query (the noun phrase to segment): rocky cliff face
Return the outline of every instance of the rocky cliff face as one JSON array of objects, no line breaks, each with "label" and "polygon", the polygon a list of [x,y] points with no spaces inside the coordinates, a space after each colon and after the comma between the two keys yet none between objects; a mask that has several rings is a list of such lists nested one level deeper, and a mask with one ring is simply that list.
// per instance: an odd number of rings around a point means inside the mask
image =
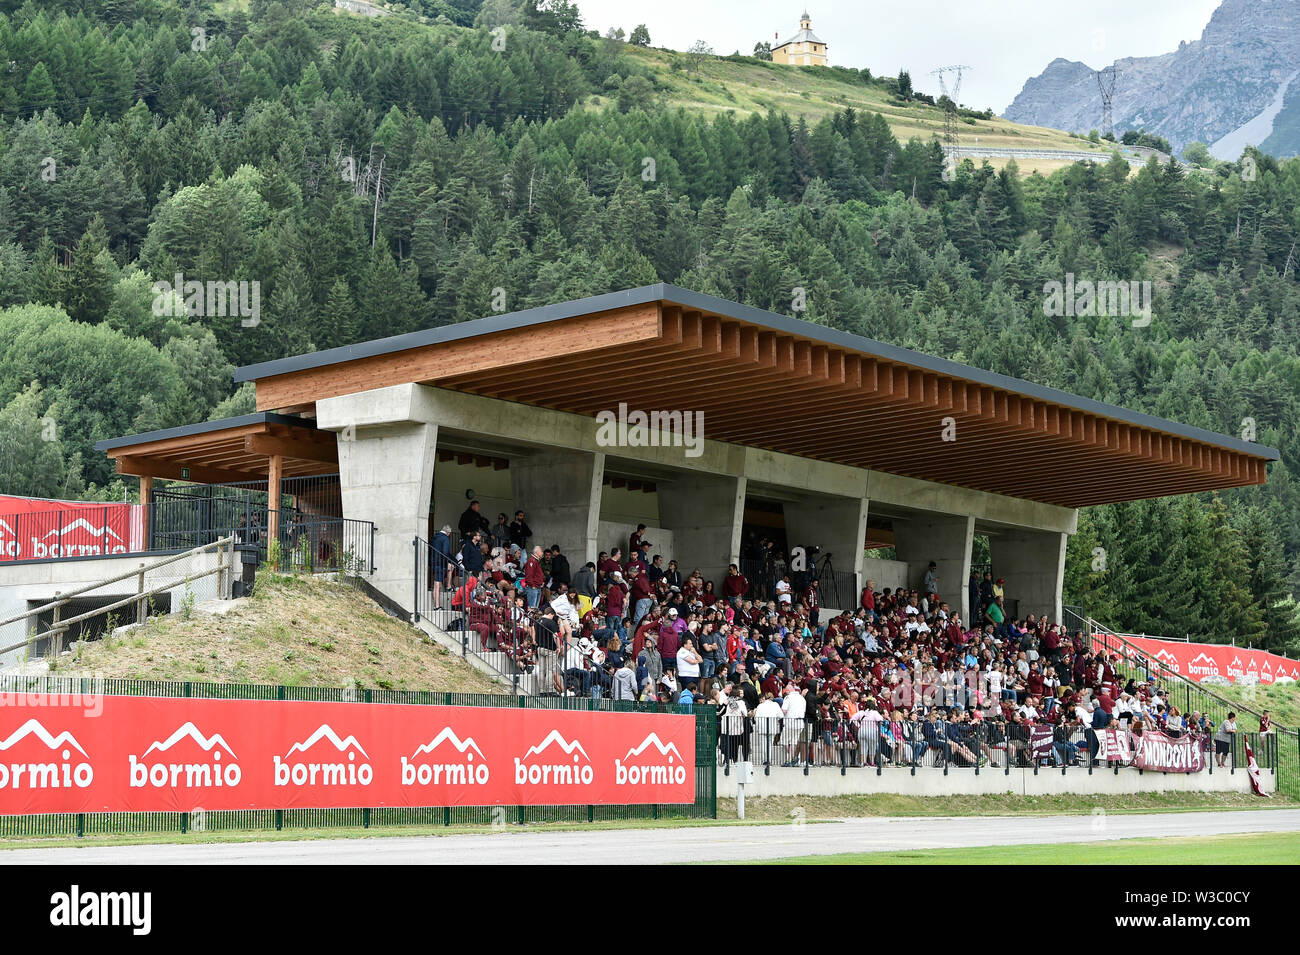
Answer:
[{"label": "rocky cliff face", "polygon": [[[1206,142],[1220,158],[1236,159],[1247,142],[1277,155],[1296,155],[1300,137],[1300,0],[1224,0],[1197,41],[1181,44],[1177,51],[1154,57],[1122,59],[1113,63],[1120,71],[1115,88],[1113,111],[1116,134],[1139,127],[1168,139],[1177,152],[1192,141]],[[1102,103],[1097,81],[1088,65],[1057,58],[1039,76],[1029,80],[1004,115],[1011,120],[1084,133],[1102,127]]]}]

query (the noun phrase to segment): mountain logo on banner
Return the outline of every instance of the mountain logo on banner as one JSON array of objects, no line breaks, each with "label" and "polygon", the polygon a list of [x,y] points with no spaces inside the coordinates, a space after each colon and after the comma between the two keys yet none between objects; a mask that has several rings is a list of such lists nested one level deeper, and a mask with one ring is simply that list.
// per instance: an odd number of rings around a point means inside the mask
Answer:
[{"label": "mountain logo on banner", "polygon": [[[471,736],[461,740],[450,727],[445,727],[428,742],[417,747],[410,758],[403,756],[401,760],[401,785],[483,785],[489,781],[490,773],[485,757],[475,740]],[[458,761],[453,755],[450,762],[419,761],[419,757],[426,755],[431,757],[445,743],[461,757]],[[475,753],[480,761],[475,763]]]},{"label": "mountain logo on banner", "polygon": [[61,528],[52,529],[42,536],[41,540],[45,540],[55,536],[59,537],[71,535],[73,531],[82,530],[92,537],[102,538],[105,534],[120,542],[121,538],[106,524],[101,527],[97,527],[83,518],[78,518]]},{"label": "mountain logo on banner", "polygon": [[[238,786],[242,777],[242,770],[237,762],[223,762],[223,754],[233,760],[238,759],[221,735],[216,733],[206,738],[193,722],[186,721],[166,739],[153,742],[138,759],[133,753],[129,758],[129,786],[134,787],[205,789]],[[195,761],[171,761],[160,758],[148,763],[149,755],[156,752],[161,755],[188,740],[195,745],[189,748],[202,752]]]},{"label": "mountain logo on banner", "polygon": [[[629,749],[623,760],[615,759],[615,785],[659,785],[682,784],[686,782],[686,769],[682,756],[674,743],[665,744],[656,733],[652,732],[639,744]],[[653,752],[649,760],[634,763],[630,762],[652,748]]]},{"label": "mountain logo on banner", "polygon": [[1219,670],[1216,661],[1206,653],[1201,653],[1188,663],[1188,674],[1194,676],[1202,676],[1219,675]]},{"label": "mountain logo on banner", "polygon": [[1177,658],[1174,654],[1167,650],[1161,648],[1154,656],[1155,659],[1161,661],[1170,669],[1177,674],[1181,672]]},{"label": "mountain logo on banner", "polygon": [[[294,743],[283,759],[278,755],[274,757],[274,786],[369,786],[373,780],[373,769],[368,760],[368,754],[354,736],[340,737],[329,724],[323,723],[303,741]],[[326,740],[340,756],[346,753],[347,761],[310,762],[293,759],[295,752],[304,755],[322,740]],[[363,760],[356,760],[359,753]]]},{"label": "mountain logo on banner", "polygon": [[25,723],[0,743],[0,751],[12,750],[25,740],[34,736],[52,755],[37,754],[35,762],[20,762],[11,756],[7,762],[0,763],[0,789],[28,790],[77,787],[86,789],[93,780],[93,769],[87,761],[73,762],[72,750],[89,759],[83,747],[68,730],[53,735],[39,720],[32,718]]},{"label": "mountain logo on banner", "polygon": [[[557,730],[552,730],[541,743],[528,749],[522,759],[514,757],[515,781],[517,785],[591,785],[594,775],[588,755],[578,740],[569,741]],[[546,763],[541,761],[526,763],[530,758],[543,756],[553,745],[572,761]],[[557,760],[564,759],[559,753],[555,753],[549,758]]]}]

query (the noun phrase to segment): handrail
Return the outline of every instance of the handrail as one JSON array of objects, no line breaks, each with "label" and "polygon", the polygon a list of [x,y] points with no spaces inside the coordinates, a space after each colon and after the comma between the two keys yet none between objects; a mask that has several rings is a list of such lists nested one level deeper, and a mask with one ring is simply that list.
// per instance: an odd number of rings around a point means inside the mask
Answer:
[{"label": "handrail", "polygon": [[[34,615],[65,605],[70,599],[140,574],[145,573],[181,560],[207,550],[233,541],[233,537],[227,537],[196,547],[184,552],[166,557],[149,566],[142,565],[130,571],[65,593],[60,592],[59,599],[52,602],[0,621],[2,627]],[[124,559],[134,555],[122,555]]]},{"label": "handrail", "polygon": [[[1088,637],[1092,637],[1095,631],[1119,642],[1128,653],[1124,654],[1130,659],[1139,658],[1147,670],[1156,669],[1159,677],[1176,680],[1231,711],[1236,710],[1248,713],[1257,718],[1263,717],[1261,713],[1243,702],[1230,701],[1169,667],[1162,661],[1154,658],[1146,651],[1130,642],[1125,635],[1117,633],[1089,616],[1079,616],[1088,628]],[[1289,736],[1296,735],[1300,730],[1294,730],[1281,726],[1275,726],[1276,731]]]},{"label": "handrail", "polygon": [[[68,604],[72,597],[102,588],[130,577],[136,577],[140,582],[137,592],[110,604],[62,621],[55,621],[55,625],[46,630],[33,633],[17,643],[0,648],[0,655],[29,646],[36,640],[58,635],[62,644],[62,635],[73,625],[133,603],[143,605],[143,601],[157,594],[214,574],[218,574],[218,592],[224,592],[221,575],[228,574],[232,583],[234,575],[234,537],[230,536],[160,561],[149,567],[142,565],[133,571],[80,588],[50,603],[0,622],[0,627],[36,616],[47,610],[56,610]],[[217,566],[185,577],[179,581],[173,580],[144,589],[144,577],[149,571],[210,550],[218,556]]]}]

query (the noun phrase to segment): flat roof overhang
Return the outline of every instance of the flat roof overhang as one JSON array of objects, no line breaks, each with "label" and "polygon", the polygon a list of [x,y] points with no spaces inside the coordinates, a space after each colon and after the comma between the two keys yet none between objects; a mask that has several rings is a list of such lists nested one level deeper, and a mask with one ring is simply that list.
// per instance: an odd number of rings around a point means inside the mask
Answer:
[{"label": "flat roof overhang", "polygon": [[94,446],[115,461],[118,474],[175,479],[214,484],[266,480],[270,472],[272,456],[280,455],[282,477],[316,475],[337,470],[337,450],[334,432],[317,429],[310,419],[259,411],[253,414],[96,442]]},{"label": "flat roof overhang", "polygon": [[236,381],[256,381],[258,408],[313,414],[316,400],[412,382],[593,417],[604,409],[703,411],[705,438],[1069,507],[1262,484],[1267,462],[1279,459],[1277,450],[666,284],[659,284],[248,366],[235,373]]}]

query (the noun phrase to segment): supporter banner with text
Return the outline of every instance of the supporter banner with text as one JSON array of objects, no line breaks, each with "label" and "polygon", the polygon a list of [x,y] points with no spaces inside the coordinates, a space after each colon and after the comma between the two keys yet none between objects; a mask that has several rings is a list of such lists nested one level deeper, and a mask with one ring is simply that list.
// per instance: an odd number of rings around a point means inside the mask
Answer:
[{"label": "supporter banner with text", "polygon": [[0,495],[0,561],[80,557],[130,553],[142,550],[143,525],[137,514],[139,507],[128,503],[105,504],[101,503],[67,502]]},{"label": "supporter banner with text", "polygon": [[1199,739],[1185,736],[1175,739],[1155,730],[1146,730],[1139,736],[1133,736],[1133,765],[1140,769],[1165,772],[1194,773],[1203,771],[1205,767],[1205,755]]},{"label": "supporter banner with text", "polygon": [[[1222,677],[1234,683],[1244,678],[1253,678],[1261,684],[1270,684],[1284,677],[1300,681],[1300,660],[1295,660],[1263,651],[1230,646],[1196,643],[1186,643],[1129,635],[1122,636],[1142,654],[1192,681],[1199,682],[1209,677]],[[1124,646],[1117,651],[1131,658],[1139,654],[1133,649]],[[1093,638],[1098,650],[1102,645],[1099,639]]]},{"label": "supporter banner with text", "polygon": [[1133,757],[1130,741],[1130,734],[1127,729],[1114,727],[1103,730],[1098,736],[1100,745],[1097,760],[1106,761],[1118,761],[1124,765],[1129,765]]},{"label": "supporter banner with text", "polygon": [[92,706],[53,705],[38,695],[6,694],[0,702],[0,814],[485,805],[678,804],[695,800],[695,719],[688,715],[617,713],[540,709],[103,696]]}]

